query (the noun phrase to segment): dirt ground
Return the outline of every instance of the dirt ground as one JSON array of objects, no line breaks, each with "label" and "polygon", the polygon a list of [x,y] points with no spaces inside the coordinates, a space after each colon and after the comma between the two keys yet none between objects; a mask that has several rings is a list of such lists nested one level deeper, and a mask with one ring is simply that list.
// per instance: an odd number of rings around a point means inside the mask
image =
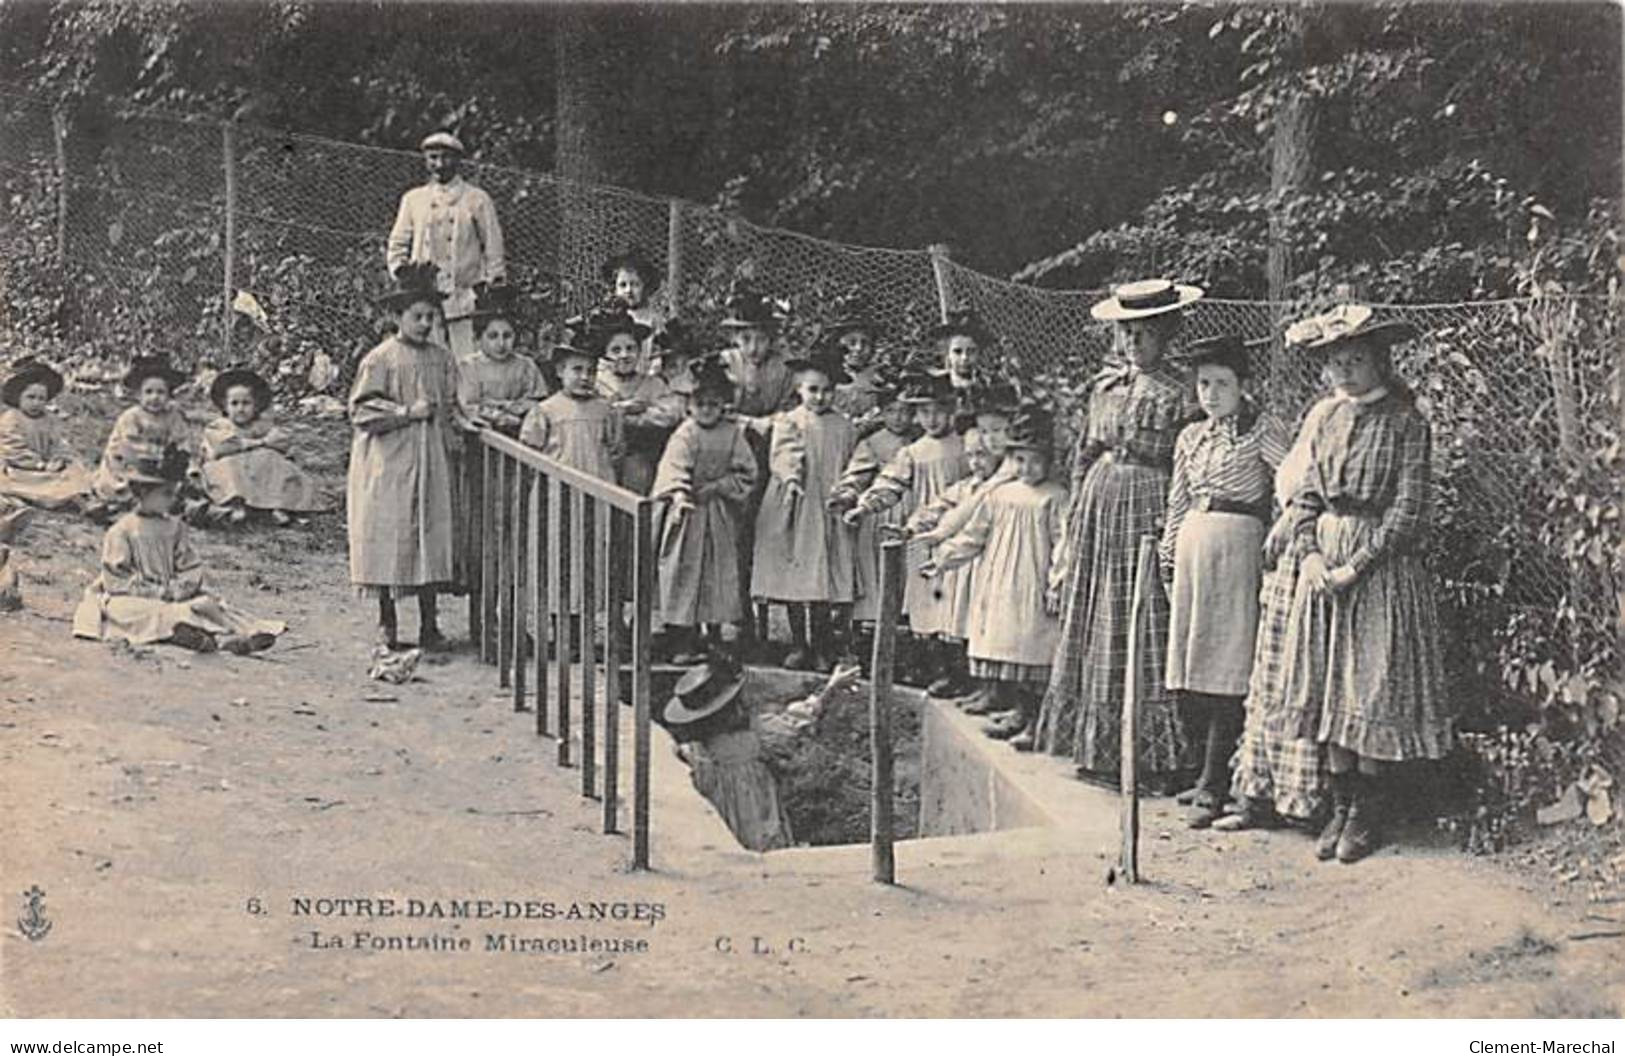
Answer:
[{"label": "dirt ground", "polygon": [[[292,627],[274,650],[254,659],[73,641],[68,618],[95,566],[100,529],[67,516],[41,515],[26,532],[18,554],[27,609],[0,617],[0,755],[9,791],[0,810],[7,913],[21,916],[25,888],[42,887],[52,931],[33,943],[8,924],[0,944],[0,1012],[23,1017],[282,1016],[1617,1016],[1625,1005],[1625,896],[1566,887],[1500,860],[1468,859],[1430,840],[1413,841],[1354,867],[1313,862],[1307,837],[1293,833],[1191,834],[1165,800],[1145,805],[1144,885],[1106,884],[1111,842],[1046,828],[900,844],[897,888],[869,883],[866,847],[747,854],[719,839],[699,806],[656,797],[654,873],[628,873],[626,838],[599,834],[599,803],[579,797],[579,772],[553,766],[554,742],[536,737],[477,659],[462,651],[405,687],[366,680],[371,613],[348,589],[340,513],[305,528],[200,533],[201,548],[225,597]],[[659,904],[662,920],[588,923],[295,916],[300,899],[416,899]],[[487,933],[617,941],[616,951],[479,952]],[[305,452],[336,496],[346,450],[341,425],[306,432]],[[357,933],[471,938],[474,952],[352,948]],[[447,630],[463,637],[464,605],[452,604]]]}]

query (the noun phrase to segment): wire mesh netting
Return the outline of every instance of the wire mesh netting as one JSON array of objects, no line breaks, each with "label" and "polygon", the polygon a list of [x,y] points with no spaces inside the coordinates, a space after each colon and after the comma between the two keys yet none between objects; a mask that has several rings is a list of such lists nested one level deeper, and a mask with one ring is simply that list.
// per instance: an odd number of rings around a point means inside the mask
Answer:
[{"label": "wire mesh netting", "polygon": [[[0,91],[0,187],[8,206],[0,232],[10,332],[46,329],[112,358],[159,350],[191,365],[248,359],[274,373],[283,396],[300,396],[312,358],[323,353],[341,367],[338,395],[354,364],[385,332],[371,302],[387,281],[383,248],[403,191],[425,179],[420,156],[268,129],[148,113],[99,118],[60,138],[48,103]],[[793,305],[790,343],[810,341],[853,294],[865,303],[883,342],[916,352],[946,303],[978,311],[996,337],[988,366],[1054,406],[1062,420],[1077,423],[1092,376],[1112,353],[1112,331],[1089,315],[1103,291],[1051,290],[1000,280],[924,250],[855,247],[754,224],[712,209],[512,168],[469,164],[465,176],[493,195],[503,226],[510,280],[529,295],[537,321],[529,340],[545,346],[552,326],[605,296],[599,267],[612,253],[637,248],[665,278],[675,251],[678,282],[657,298],[715,340],[729,286],[743,278]],[[1436,481],[1450,519],[1435,524],[1435,559],[1446,569],[1496,582],[1510,604],[1550,610],[1573,591],[1559,554],[1516,522],[1552,469],[1554,452],[1588,443],[1610,416],[1608,397],[1617,366],[1619,304],[1599,299],[1547,299],[1446,305],[1377,306],[1384,316],[1412,323],[1423,337],[1398,348],[1395,360],[1434,425]],[[1279,343],[1283,322],[1322,305],[1205,299],[1187,311],[1181,341],[1234,332],[1253,341],[1257,390],[1273,413],[1294,422],[1323,388],[1314,366]],[[73,296],[53,296],[35,263],[62,256]],[[244,290],[263,310],[263,319],[225,309]]]}]

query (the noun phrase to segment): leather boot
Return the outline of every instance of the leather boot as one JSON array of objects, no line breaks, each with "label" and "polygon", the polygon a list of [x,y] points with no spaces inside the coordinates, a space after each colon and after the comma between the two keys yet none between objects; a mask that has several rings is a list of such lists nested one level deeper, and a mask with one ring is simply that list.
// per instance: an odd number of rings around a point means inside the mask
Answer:
[{"label": "leather boot", "polygon": [[1357,862],[1381,846],[1380,826],[1381,802],[1378,782],[1369,776],[1357,773],[1348,775],[1354,779],[1354,790],[1346,824],[1337,843],[1335,851],[1338,861],[1347,864]]},{"label": "leather boot", "polygon": [[1333,813],[1316,842],[1316,857],[1321,860],[1329,860],[1336,856],[1341,838],[1348,822],[1352,797],[1354,773],[1333,773],[1330,779],[1333,801]]}]

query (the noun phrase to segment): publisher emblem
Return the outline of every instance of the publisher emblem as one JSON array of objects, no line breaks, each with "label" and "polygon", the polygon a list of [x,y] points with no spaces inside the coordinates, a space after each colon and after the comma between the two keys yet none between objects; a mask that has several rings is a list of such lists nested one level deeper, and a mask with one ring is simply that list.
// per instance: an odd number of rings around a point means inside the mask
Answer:
[{"label": "publisher emblem", "polygon": [[21,934],[31,941],[40,941],[48,934],[53,922],[46,917],[44,909],[45,892],[35,884],[23,893],[25,907],[23,915],[18,918],[17,923]]}]

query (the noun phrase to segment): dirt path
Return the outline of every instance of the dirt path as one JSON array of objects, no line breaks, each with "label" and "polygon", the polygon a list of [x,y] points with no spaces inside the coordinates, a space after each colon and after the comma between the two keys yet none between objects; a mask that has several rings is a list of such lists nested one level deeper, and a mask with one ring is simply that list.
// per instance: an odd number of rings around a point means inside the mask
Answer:
[{"label": "dirt path", "polygon": [[[227,597],[294,628],[265,658],[193,657],[165,647],[131,650],[71,640],[67,620],[94,567],[99,529],[50,515],[29,529],[21,559],[28,610],[0,617],[0,755],[10,792],[0,813],[8,921],[31,883],[44,888],[52,933],[33,944],[8,925],[0,944],[2,1011],[21,1016],[1093,1015],[1520,1016],[1615,1014],[1625,1006],[1625,941],[1570,935],[1625,930],[1625,904],[1548,904],[1549,893],[1492,864],[1433,849],[1387,852],[1355,868],[1313,863],[1305,836],[1258,832],[1225,839],[1188,833],[1160,800],[1147,805],[1146,885],[1129,890],[1103,883],[1109,847],[1048,829],[910,843],[899,848],[900,889],[868,884],[865,848],[752,855],[727,846],[696,804],[657,814],[657,874],[628,875],[626,840],[598,834],[599,805],[577,795],[578,772],[552,766],[553,742],[536,738],[496,689],[494,674],[463,653],[407,688],[365,681],[368,611],[348,593],[334,517],[314,530],[202,536],[202,549]],[[293,899],[326,897],[660,904],[658,924],[295,918]],[[480,952],[485,933],[646,941],[647,952]],[[355,934],[470,937],[471,952],[314,947],[311,931],[349,941]],[[461,636],[461,604],[448,629]]]}]

